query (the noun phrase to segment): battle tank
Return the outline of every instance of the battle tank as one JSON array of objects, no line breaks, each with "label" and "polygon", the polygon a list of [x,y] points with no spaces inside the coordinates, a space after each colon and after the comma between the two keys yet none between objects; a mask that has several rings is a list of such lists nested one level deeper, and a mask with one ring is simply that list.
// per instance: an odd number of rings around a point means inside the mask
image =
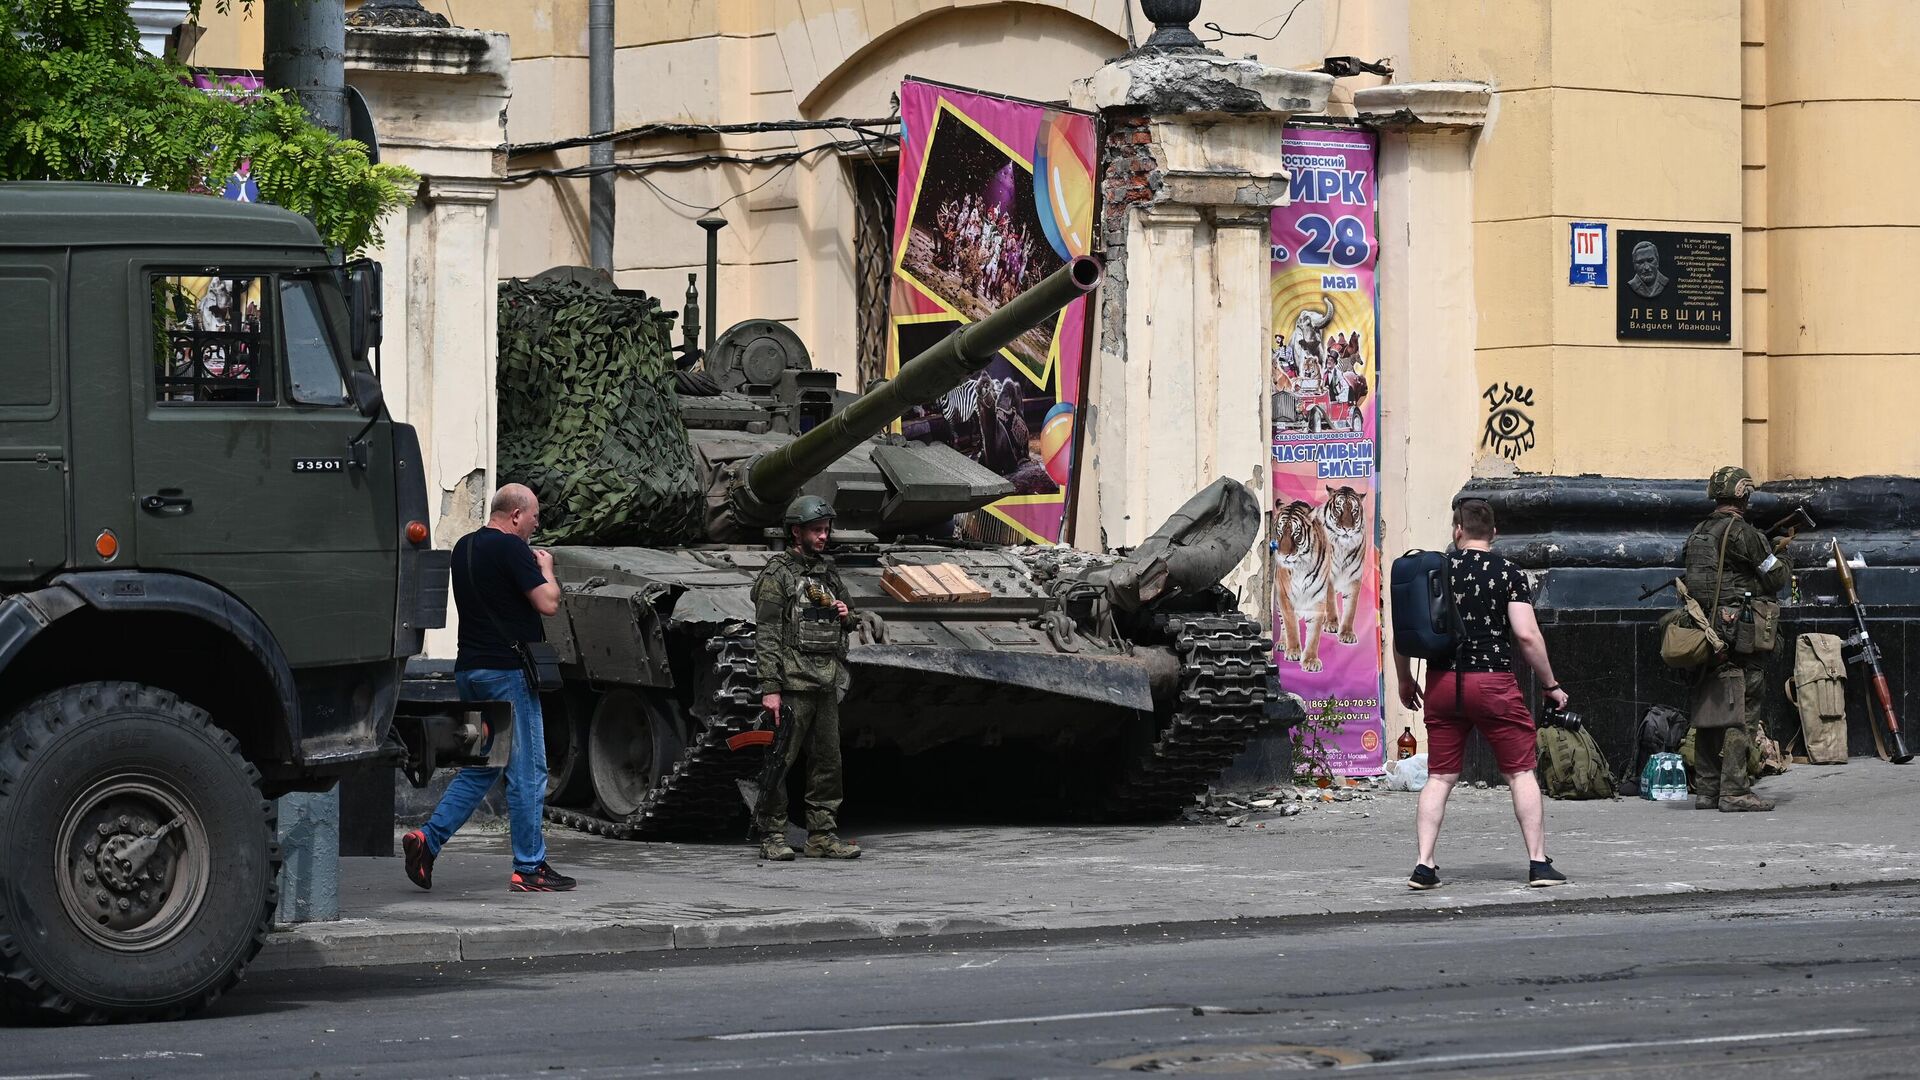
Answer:
[{"label": "battle tank", "polygon": [[[781,513],[791,497],[815,493],[838,509],[832,547],[858,620],[848,651],[853,683],[841,706],[843,743],[911,755],[965,743],[1061,757],[1060,777],[1075,810],[1108,818],[1169,817],[1201,791],[1262,727],[1299,718],[1299,699],[1280,693],[1265,632],[1218,583],[1257,539],[1260,508],[1242,484],[1223,478],[1195,497],[1149,540],[1127,555],[1101,556],[1055,546],[999,547],[953,539],[955,519],[1012,493],[1004,477],[941,442],[915,442],[889,430],[899,418],[973,378],[1000,349],[1100,283],[1098,261],[1083,257],[902,365],[896,376],[858,396],[838,390],[834,373],[813,369],[797,339],[776,322],[737,324],[704,354],[705,377],[680,378],[677,402],[705,502],[703,537],[677,547],[564,545],[551,548],[564,599],[545,627],[563,662],[567,686],[546,698],[550,820],[589,832],[634,839],[712,835],[741,827],[747,813],[735,782],[758,773],[764,748],[740,737],[763,725],[755,672],[752,581],[782,544]],[[912,567],[937,567],[961,592],[904,599],[885,580]]]}]

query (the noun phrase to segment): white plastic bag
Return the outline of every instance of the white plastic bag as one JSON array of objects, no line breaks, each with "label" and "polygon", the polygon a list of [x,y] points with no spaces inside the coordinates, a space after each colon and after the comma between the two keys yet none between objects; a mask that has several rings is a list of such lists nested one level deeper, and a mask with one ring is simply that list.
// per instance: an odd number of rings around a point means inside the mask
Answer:
[{"label": "white plastic bag", "polygon": [[1388,790],[1399,791],[1420,791],[1428,779],[1428,755],[1423,752],[1404,759],[1388,759],[1384,765]]}]

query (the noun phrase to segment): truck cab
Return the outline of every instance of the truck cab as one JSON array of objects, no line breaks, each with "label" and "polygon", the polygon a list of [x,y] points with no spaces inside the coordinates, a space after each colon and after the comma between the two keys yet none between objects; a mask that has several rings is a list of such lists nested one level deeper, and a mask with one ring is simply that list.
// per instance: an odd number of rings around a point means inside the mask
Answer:
[{"label": "truck cab", "polygon": [[412,428],[387,415],[376,376],[378,267],[332,259],[308,220],[279,208],[135,188],[73,183],[0,183],[0,490],[9,496],[13,521],[0,535],[0,897],[0,1008],[81,1020],[171,1016],[211,1002],[257,951],[273,909],[278,858],[271,798],[293,790],[324,790],[354,766],[387,761],[403,663],[445,619],[448,553],[431,549],[420,445]]}]

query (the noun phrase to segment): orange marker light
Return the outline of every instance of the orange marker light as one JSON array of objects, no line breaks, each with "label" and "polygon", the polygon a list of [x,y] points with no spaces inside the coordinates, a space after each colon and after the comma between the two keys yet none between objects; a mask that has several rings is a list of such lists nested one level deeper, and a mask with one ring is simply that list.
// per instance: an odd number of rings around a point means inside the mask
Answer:
[{"label": "orange marker light", "polygon": [[429,536],[429,530],[423,522],[413,521],[407,524],[405,534],[408,541],[414,544],[418,544],[426,542]]},{"label": "orange marker light", "polygon": [[94,548],[98,556],[104,561],[111,561],[118,555],[118,543],[117,536],[109,529],[103,529],[97,536],[94,543]]}]

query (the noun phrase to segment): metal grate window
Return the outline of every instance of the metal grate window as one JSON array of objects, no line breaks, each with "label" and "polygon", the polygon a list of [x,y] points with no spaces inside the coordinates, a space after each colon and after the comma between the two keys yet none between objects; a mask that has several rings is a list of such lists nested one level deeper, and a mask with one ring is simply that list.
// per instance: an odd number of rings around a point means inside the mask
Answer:
[{"label": "metal grate window", "polygon": [[895,216],[895,183],[897,176],[897,156],[891,155],[874,160],[871,156],[848,160],[855,197],[855,288],[857,315],[857,389],[885,376],[888,342],[892,260],[891,253]]}]

